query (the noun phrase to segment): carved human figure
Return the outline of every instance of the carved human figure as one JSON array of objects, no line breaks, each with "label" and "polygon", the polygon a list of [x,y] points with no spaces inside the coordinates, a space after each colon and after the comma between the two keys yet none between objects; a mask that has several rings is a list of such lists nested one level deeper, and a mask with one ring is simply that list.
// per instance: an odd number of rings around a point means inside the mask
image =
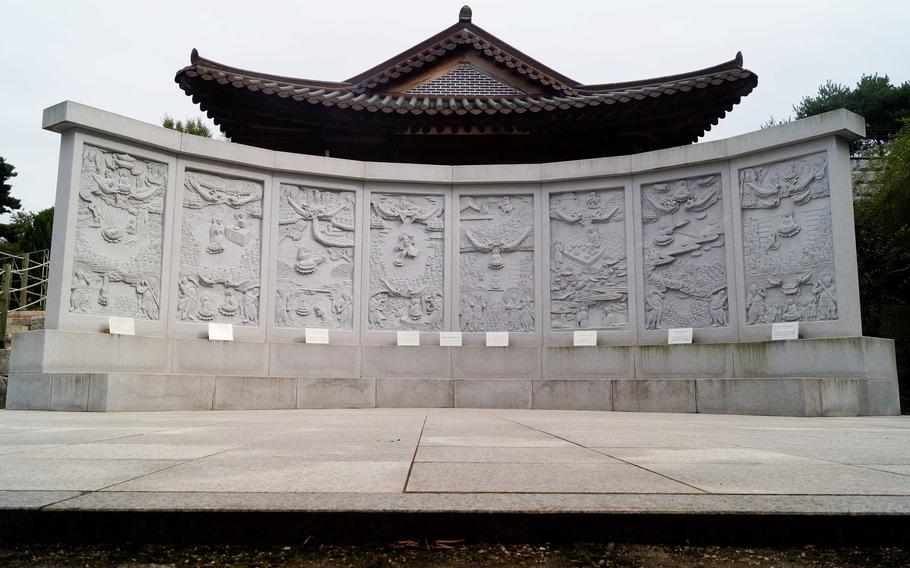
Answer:
[{"label": "carved human figure", "polygon": [[298,299],[297,305],[295,309],[295,313],[300,316],[303,317],[309,316],[313,311],[313,306],[309,303],[307,294],[301,294]]},{"label": "carved human figure", "polygon": [[276,295],[277,295],[276,308],[276,324],[279,326],[287,326],[290,322],[290,293],[286,290],[278,289]]},{"label": "carved human figure", "polygon": [[179,297],[177,309],[178,315],[178,319],[186,321],[194,319],[199,306],[198,290],[195,282],[189,276],[183,276],[178,284],[178,297]]},{"label": "carved human figure", "polygon": [[241,211],[237,211],[234,215],[234,229],[239,231],[243,231],[247,229],[249,225],[249,221],[248,220],[245,212]]},{"label": "carved human figure", "polygon": [[350,296],[347,292],[343,292],[333,297],[332,304],[332,310],[339,325],[343,327],[350,325],[353,309],[353,303]]},{"label": "carved human figure", "polygon": [[786,238],[792,237],[800,232],[801,228],[796,222],[794,217],[795,213],[793,209],[789,209],[783,216],[776,232],[779,236]]},{"label": "carved human figure", "polygon": [[197,312],[197,317],[203,321],[209,321],[213,320],[217,313],[214,303],[211,297],[206,295],[201,297],[201,304]]},{"label": "carved human figure", "polygon": [[327,320],[327,315],[322,307],[317,305],[313,308],[313,312],[319,321],[324,324]]},{"label": "carved human figure", "polygon": [[553,245],[553,249],[552,262],[554,268],[559,269],[562,267],[565,261],[564,252],[564,244],[560,240],[556,240]]},{"label": "carved human figure", "polygon": [[658,329],[663,318],[664,310],[663,301],[664,303],[664,292],[659,290],[652,290],[646,298],[646,328],[652,330]]},{"label": "carved human figure", "polygon": [[575,319],[576,323],[576,327],[581,328],[586,327],[589,317],[588,306],[582,304],[578,306]]},{"label": "carved human figure", "polygon": [[534,304],[533,300],[528,299],[524,301],[519,314],[521,327],[523,331],[532,332],[534,329],[535,316],[534,315]]},{"label": "carved human figure", "polygon": [[833,283],[831,277],[826,275],[818,282],[816,282],[813,288],[818,320],[832,320],[837,319],[837,308],[835,299],[831,289]]},{"label": "carved human figure", "polygon": [[237,299],[235,290],[230,289],[226,289],[223,301],[218,310],[221,314],[228,317],[232,317],[236,315],[240,309],[241,305],[239,300]]},{"label": "carved human figure", "polygon": [[728,296],[726,288],[716,291],[711,297],[709,304],[709,311],[712,322],[713,325],[722,327],[727,325],[727,316]]},{"label": "carved human figure", "polygon": [[754,284],[750,286],[749,295],[746,303],[747,319],[747,324],[752,325],[758,323],[765,323],[766,313],[766,308],[765,301],[767,297],[767,293],[765,289]]},{"label": "carved human figure", "polygon": [[210,254],[218,254],[224,252],[224,247],[223,243],[225,234],[225,228],[222,219],[216,215],[211,217],[211,223],[209,231],[209,244],[206,248],[206,251]]},{"label": "carved human figure", "polygon": [[140,311],[147,319],[157,320],[159,315],[158,286],[157,279],[153,278],[140,278],[135,287]]},{"label": "carved human figure", "polygon": [[298,248],[297,261],[295,264],[295,269],[298,273],[306,275],[311,274],[316,270],[319,265],[325,261],[325,258],[320,256],[314,256],[310,247],[306,245],[303,245]]},{"label": "carved human figure", "polygon": [[434,326],[440,323],[442,316],[443,301],[441,295],[433,293],[424,297],[425,308],[427,313],[427,319],[428,323]]},{"label": "carved human figure", "polygon": [[791,301],[788,305],[782,316],[782,319],[787,322],[791,322],[798,321],[802,318],[802,314],[799,309],[795,301]]},{"label": "carved human figure", "polygon": [[424,311],[420,296],[415,296],[410,299],[408,310],[408,316],[411,320],[416,321],[420,321],[424,315]]},{"label": "carved human figure", "polygon": [[591,191],[586,201],[586,205],[588,209],[596,209],[600,208],[601,204],[601,198],[598,192],[594,191]]},{"label": "carved human figure", "polygon": [[398,267],[403,266],[407,258],[416,258],[420,252],[416,245],[415,237],[412,233],[404,232],[398,235],[397,243],[394,249],[394,257],[393,264]]},{"label": "carved human figure", "polygon": [[501,270],[504,266],[504,261],[503,261],[500,247],[495,247],[495,246],[491,248],[488,264],[489,268],[495,270]]},{"label": "carved human figure", "polygon": [[377,328],[381,328],[386,319],[385,310],[386,308],[387,294],[378,294],[370,298],[368,309],[368,320],[371,326]]},{"label": "carved human figure", "polygon": [[243,293],[241,312],[243,323],[249,323],[254,324],[258,323],[259,295],[259,288],[251,288]]}]

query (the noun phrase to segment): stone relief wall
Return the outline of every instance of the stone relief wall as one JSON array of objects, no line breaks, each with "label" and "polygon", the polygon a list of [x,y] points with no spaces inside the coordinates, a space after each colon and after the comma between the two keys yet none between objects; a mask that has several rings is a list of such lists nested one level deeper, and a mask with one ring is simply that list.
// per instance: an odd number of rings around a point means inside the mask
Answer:
[{"label": "stone relief wall", "polygon": [[550,322],[552,330],[593,329],[626,329],[629,324],[624,197],[624,190],[620,188],[587,192],[552,193],[549,201],[550,237]]},{"label": "stone relief wall", "polygon": [[838,318],[830,197],[826,154],[822,153],[739,170],[739,187],[741,199],[746,302],[744,308],[747,325],[800,321],[804,322],[834,320]]},{"label": "stone relief wall", "polygon": [[257,326],[259,321],[260,282],[261,266],[263,184],[259,182],[194,171],[186,171],[184,178],[184,193],[180,239],[180,271],[177,284],[178,299],[176,317],[178,322],[221,322],[244,326]]},{"label": "stone relief wall", "polygon": [[369,330],[414,330],[443,331],[444,305],[444,287],[445,225],[444,221],[445,199],[443,195],[417,194],[372,193],[370,205],[370,234],[369,293],[366,304]]},{"label": "stone relief wall", "polygon": [[78,202],[74,235],[75,241],[69,312],[76,314],[109,315],[127,316],[143,320],[159,320],[162,261],[163,218],[168,171],[167,164],[151,161],[85,144],[82,152]]},{"label": "stone relief wall", "polygon": [[645,320],[646,329],[726,327],[728,323],[729,302],[728,295],[721,175],[716,174],[641,185],[643,259]]},{"label": "stone relief wall", "polygon": [[535,319],[534,248],[534,204],[532,195],[503,195],[462,195],[459,204],[460,233],[459,238],[460,301],[459,329],[469,332],[503,331],[518,332],[533,332],[537,329]]},{"label": "stone relief wall", "polygon": [[318,189],[281,183],[279,201],[275,326],[281,327],[315,327],[353,330],[353,309],[355,234],[355,192]]}]

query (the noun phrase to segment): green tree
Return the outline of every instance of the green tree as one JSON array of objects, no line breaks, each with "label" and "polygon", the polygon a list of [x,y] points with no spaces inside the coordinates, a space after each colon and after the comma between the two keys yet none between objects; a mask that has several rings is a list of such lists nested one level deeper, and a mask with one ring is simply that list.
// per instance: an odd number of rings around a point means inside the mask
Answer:
[{"label": "green tree", "polygon": [[3,157],[0,157],[0,214],[5,214],[17,210],[22,206],[20,200],[11,196],[12,185],[7,183],[10,179],[18,175],[13,165],[6,162]]},{"label": "green tree", "polygon": [[210,138],[212,137],[212,131],[203,121],[201,117],[193,119],[187,118],[185,122],[173,119],[170,115],[164,115],[162,122],[163,127],[185,133]]},{"label": "green tree", "polygon": [[867,195],[856,199],[854,208],[862,314],[864,334],[894,338],[905,412],[910,406],[910,314],[910,119],[890,142],[884,143],[882,156],[875,160],[879,174],[871,181],[872,191]]},{"label": "green tree", "polygon": [[19,254],[41,250],[50,249],[52,236],[54,209],[53,207],[36,212],[17,212],[12,215],[10,223],[0,225],[0,249],[11,254]]},{"label": "green tree", "polygon": [[895,136],[902,126],[903,120],[910,117],[910,80],[898,85],[893,84],[887,75],[863,75],[855,88],[829,81],[820,86],[816,95],[804,97],[801,102],[793,107],[797,119],[804,118],[844,107],[863,116],[866,121],[867,138],[853,145],[854,151],[864,151],[875,149],[875,153],[881,156],[885,150],[884,144]]}]

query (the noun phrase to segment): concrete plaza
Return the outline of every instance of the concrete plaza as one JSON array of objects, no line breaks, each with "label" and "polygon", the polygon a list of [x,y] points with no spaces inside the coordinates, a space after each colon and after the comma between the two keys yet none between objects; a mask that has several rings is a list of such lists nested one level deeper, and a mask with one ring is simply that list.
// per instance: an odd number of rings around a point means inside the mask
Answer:
[{"label": "concrete plaza", "polygon": [[517,410],[414,409],[211,412],[85,413],[0,411],[0,510],[171,511],[557,512],[871,514],[902,515],[910,513],[910,417],[811,418]]}]

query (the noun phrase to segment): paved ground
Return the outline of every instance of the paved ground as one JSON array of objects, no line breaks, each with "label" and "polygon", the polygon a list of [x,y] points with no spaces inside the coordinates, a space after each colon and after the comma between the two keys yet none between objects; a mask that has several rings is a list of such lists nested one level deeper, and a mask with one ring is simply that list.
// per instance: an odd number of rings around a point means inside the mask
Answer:
[{"label": "paved ground", "polygon": [[910,513],[910,417],[808,418],[589,412],[438,409],[373,409],[361,410],[120,413],[0,412],[0,508],[59,510],[139,510],[478,511],[645,512]]}]

